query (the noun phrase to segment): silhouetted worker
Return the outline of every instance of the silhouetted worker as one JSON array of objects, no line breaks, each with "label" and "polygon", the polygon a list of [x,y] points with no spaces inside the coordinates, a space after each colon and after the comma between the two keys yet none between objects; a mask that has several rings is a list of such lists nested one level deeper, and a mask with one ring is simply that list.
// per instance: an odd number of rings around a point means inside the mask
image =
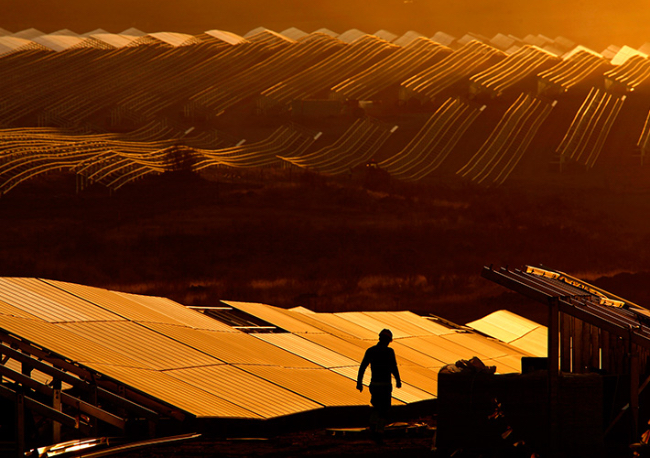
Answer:
[{"label": "silhouetted worker", "polygon": [[383,329],[379,334],[379,340],[378,344],[367,349],[359,369],[357,381],[357,388],[361,393],[363,390],[363,379],[366,368],[370,365],[371,369],[371,381],[369,387],[371,395],[371,403],[373,407],[373,412],[370,423],[370,430],[374,439],[378,442],[382,442],[383,430],[387,412],[390,407],[391,403],[392,384],[391,375],[395,377],[397,388],[401,388],[401,380],[397,364],[394,350],[388,346],[392,340],[392,332],[387,329]]}]

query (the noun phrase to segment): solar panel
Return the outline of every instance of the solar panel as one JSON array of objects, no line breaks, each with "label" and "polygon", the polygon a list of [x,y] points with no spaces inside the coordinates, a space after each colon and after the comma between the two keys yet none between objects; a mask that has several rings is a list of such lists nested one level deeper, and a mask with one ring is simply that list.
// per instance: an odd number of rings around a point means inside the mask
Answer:
[{"label": "solar panel", "polygon": [[443,325],[409,311],[399,311],[395,312],[363,312],[387,324],[389,328],[393,329],[393,324],[404,329],[404,332],[410,334],[411,336],[428,335],[432,334],[437,335],[441,335],[453,332],[453,330]]},{"label": "solar panel", "polygon": [[198,388],[212,395],[222,397],[233,403],[246,408],[265,418],[271,418],[321,408],[323,406],[287,389],[255,376],[239,368],[228,365],[217,366],[199,367],[166,371],[165,374]]},{"label": "solar panel", "polygon": [[326,407],[368,405],[368,393],[360,393],[356,388],[355,382],[341,375],[326,369],[307,369],[285,368],[270,366],[241,366],[241,369],[286,388]]},{"label": "solar panel", "polygon": [[501,310],[492,313],[480,319],[466,324],[470,327],[509,344],[514,347],[520,349],[529,355],[543,357],[547,355],[547,331],[546,327],[506,310]]},{"label": "solar panel", "polygon": [[138,362],[137,367],[164,370],[185,367],[220,364],[224,362],[214,357],[198,351],[173,339],[132,322],[91,322],[89,323],[64,323],[56,325],[86,339],[96,343],[118,354],[126,356]]},{"label": "solar panel", "polygon": [[[376,339],[381,330],[388,327],[387,323],[381,321],[381,316],[385,316],[380,312],[371,313],[361,312],[344,312],[342,313],[336,313],[335,315],[367,329],[373,333]],[[393,338],[411,337],[412,333],[408,331],[404,331],[394,326],[391,330],[393,334]]]},{"label": "solar panel", "polygon": [[93,368],[108,376],[128,385],[133,388],[163,401],[198,417],[210,417],[233,418],[262,419],[262,415],[223,398],[217,393],[207,391],[187,381],[191,377],[177,377],[171,372],[160,372],[160,371],[109,365],[95,364]]},{"label": "solar panel", "polygon": [[313,320],[322,323],[322,325],[329,329],[328,332],[333,333],[341,337],[350,336],[359,339],[377,340],[378,332],[376,333],[364,327],[343,318],[335,314],[318,313],[316,314],[303,314],[304,316],[303,320]]},{"label": "solar panel", "polygon": [[284,313],[275,307],[257,303],[229,301],[220,301],[237,309],[258,317],[287,331],[294,333],[321,333],[322,331],[316,328],[298,320]]},{"label": "solar panel", "polygon": [[0,299],[32,315],[49,322],[82,321],[115,320],[121,319],[121,317],[93,305],[74,296],[62,292],[35,279],[11,278],[0,278]]},{"label": "solar panel", "polygon": [[[123,386],[125,390],[198,417],[257,419],[272,418],[332,406],[368,405],[368,393],[359,393],[355,390],[359,364],[367,348],[376,343],[379,330],[389,327],[396,336],[392,343],[404,382],[402,388],[393,390],[393,404],[398,405],[435,399],[437,391],[437,373],[444,365],[477,356],[489,365],[496,365],[499,372],[520,372],[520,356],[528,354],[524,348],[539,348],[539,334],[529,333],[519,337],[522,350],[472,332],[451,328],[408,312],[372,312],[316,313],[305,309],[287,310],[263,304],[226,301],[228,305],[276,327],[276,332],[245,333],[213,318],[165,298],[136,295],[52,280],[0,278],[0,327],[4,341],[22,340],[26,346],[32,343],[41,351],[51,352],[53,358],[64,357],[102,380]],[[363,382],[369,384],[371,373],[368,369]],[[525,327],[517,316],[513,316],[511,321]]]},{"label": "solar panel", "polygon": [[35,343],[41,347],[75,361],[86,363],[92,362],[136,367],[140,364],[135,360],[82,337],[57,325],[37,319],[25,319],[16,317],[0,316],[0,328],[10,335],[14,335]]},{"label": "solar panel", "polygon": [[224,324],[214,320],[195,310],[190,309],[182,305],[167,298],[141,295],[118,292],[116,293],[151,310],[164,315],[171,319],[176,323],[196,328],[216,331],[235,332],[232,328]]},{"label": "solar panel", "polygon": [[[506,310],[501,310],[492,313],[478,320],[466,324],[473,328],[506,342],[522,336],[540,325]],[[502,333],[500,338],[494,333]]]},{"label": "solar panel", "polygon": [[352,365],[360,363],[358,361],[351,359],[334,351],[305,339],[300,336],[287,333],[265,333],[263,334],[256,334],[255,337],[290,352],[300,356],[321,366],[327,368]]},{"label": "solar panel", "polygon": [[185,327],[156,323],[147,323],[145,326],[160,333],[197,350],[213,356],[229,364],[240,364],[273,365],[287,367],[316,368],[319,366],[293,353],[284,350],[275,345],[257,339],[253,336],[242,332],[226,333],[203,330],[197,330]]},{"label": "solar panel", "polygon": [[540,326],[529,333],[508,343],[512,346],[518,348],[534,356],[541,357],[545,357],[548,353],[548,329],[544,326]]},{"label": "solar panel", "polygon": [[478,353],[472,349],[466,347],[444,339],[440,336],[427,336],[423,337],[413,337],[396,340],[391,344],[395,350],[397,354],[400,354],[400,348],[403,346],[413,349],[447,363],[454,363],[459,360],[464,359],[469,359],[475,356],[481,358],[487,356]]},{"label": "solar panel", "polygon": [[[173,324],[179,324],[179,322],[162,313],[137,303],[127,297],[116,292],[104,289],[57,281],[46,280],[47,283],[69,293],[77,296],[103,309],[111,312],[123,318],[134,321],[159,322]],[[217,322],[215,326],[220,325]]]}]

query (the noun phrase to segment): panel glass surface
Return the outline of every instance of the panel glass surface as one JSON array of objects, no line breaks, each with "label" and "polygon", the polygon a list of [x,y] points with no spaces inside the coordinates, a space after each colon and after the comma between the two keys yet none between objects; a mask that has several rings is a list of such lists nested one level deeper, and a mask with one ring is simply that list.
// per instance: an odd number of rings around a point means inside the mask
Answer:
[{"label": "panel glass surface", "polygon": [[501,310],[492,313],[480,319],[467,324],[470,328],[471,327],[505,342],[509,342],[522,336],[540,326],[539,324],[506,310]]},{"label": "panel glass surface", "polygon": [[142,321],[159,322],[173,324],[182,324],[166,315],[151,309],[129,299],[113,291],[76,284],[50,280],[44,280],[46,282],[78,296],[79,297],[95,304],[103,309],[110,311],[124,318],[134,321]]},{"label": "panel glass surface", "polygon": [[378,332],[376,333],[362,326],[340,317],[335,314],[325,313],[312,313],[308,314],[303,314],[307,320],[311,319],[324,324],[341,332],[340,336],[344,338],[346,334],[358,339],[377,340],[378,336]]},{"label": "panel glass surface", "polygon": [[235,404],[243,406],[261,416],[268,418],[296,413],[321,408],[322,405],[235,367],[224,364],[224,366],[201,367],[166,371],[165,373],[216,396],[221,397]]},{"label": "panel glass surface", "polygon": [[541,326],[536,329],[521,337],[509,343],[510,345],[530,354],[531,356],[542,357],[546,357],[548,353],[548,332],[546,326]]},{"label": "panel glass surface", "polygon": [[453,332],[447,328],[410,312],[404,311],[398,312],[363,312],[367,315],[382,323],[384,327],[389,329],[393,332],[393,336],[396,337],[396,331],[399,331],[399,334],[405,336],[417,336],[434,334],[437,335]]},{"label": "panel glass surface", "polygon": [[157,369],[159,370],[177,368],[219,364],[224,362],[215,357],[207,355],[179,342],[132,322],[107,322],[105,323],[63,323],[58,325],[86,339],[139,362],[138,367]]},{"label": "panel glass surface", "polygon": [[217,393],[210,393],[192,384],[171,375],[167,372],[162,372],[154,370],[127,368],[117,366],[96,364],[92,367],[100,372],[121,382],[180,409],[199,417],[212,417],[261,419],[260,415],[246,408],[229,401]]},{"label": "panel glass surface", "polygon": [[326,369],[305,369],[283,368],[268,366],[241,366],[242,369],[259,377],[265,379],[314,401],[326,407],[341,406],[368,405],[367,393],[360,393],[356,388],[356,383],[341,375]]},{"label": "panel glass surface", "polygon": [[440,336],[427,336],[423,337],[413,337],[396,340],[391,345],[399,355],[401,346],[405,346],[414,350],[421,352],[447,364],[451,364],[461,359],[469,359],[474,356],[481,358],[486,358],[486,355],[480,354],[472,349],[463,346],[444,339]]},{"label": "panel glass surface", "polygon": [[[378,312],[371,314],[364,312],[343,312],[333,314],[347,320],[357,325],[364,327],[373,333],[376,339],[380,331],[390,326],[387,323],[380,321],[383,314]],[[391,329],[394,339],[413,336],[409,333],[398,328]]]},{"label": "panel glass surface", "polygon": [[261,334],[255,334],[256,338],[272,344],[287,351],[291,352],[317,364],[323,367],[328,367],[349,366],[358,362],[334,351],[305,339],[300,336],[287,333],[263,333]]},{"label": "panel glass surface", "polygon": [[147,323],[142,325],[147,327],[206,354],[211,355],[227,363],[238,364],[273,365],[279,366],[290,367],[319,368],[316,364],[278,347],[243,332],[227,333],[216,331],[200,330],[159,323]]},{"label": "panel glass surface", "polygon": [[460,333],[448,334],[441,338],[453,342],[475,351],[476,353],[488,358],[495,358],[508,355],[515,355],[519,357],[525,355],[519,349],[509,346],[499,341],[487,338],[477,334],[458,332]]},{"label": "panel glass surface", "polygon": [[0,278],[0,300],[42,319],[51,322],[74,321],[108,320],[119,319],[119,317],[95,307],[91,304],[80,301],[74,301],[75,297],[68,296],[70,300],[63,300],[61,291],[51,288],[52,297],[48,296],[45,285],[39,285],[39,281],[34,279],[6,278]]},{"label": "panel glass surface", "polygon": [[195,328],[226,332],[236,332],[236,330],[225,324],[219,321],[209,317],[198,311],[186,307],[178,303],[166,298],[140,295],[118,292],[118,294],[146,307],[155,312],[163,314],[180,324]]},{"label": "panel glass surface", "polygon": [[19,317],[27,319],[35,319],[42,320],[42,318],[37,317],[37,316],[19,308],[11,305],[0,300],[0,315],[4,315],[10,317]]},{"label": "panel glass surface", "polygon": [[347,357],[358,363],[362,360],[366,348],[370,346],[369,342],[364,340],[354,339],[348,336],[347,340],[330,334],[307,334],[300,336],[314,343],[322,346],[334,352]]},{"label": "panel glass surface", "polygon": [[232,307],[243,311],[257,317],[291,333],[321,333],[322,331],[294,318],[284,310],[279,308],[264,304],[232,301],[220,301],[223,303]]},{"label": "panel glass surface", "polygon": [[60,324],[54,324],[39,320],[31,320],[14,317],[0,316],[0,328],[11,334],[13,334],[36,344],[40,347],[46,349],[70,359],[81,363],[96,362],[136,367],[140,366],[140,362],[127,356],[63,328]]}]

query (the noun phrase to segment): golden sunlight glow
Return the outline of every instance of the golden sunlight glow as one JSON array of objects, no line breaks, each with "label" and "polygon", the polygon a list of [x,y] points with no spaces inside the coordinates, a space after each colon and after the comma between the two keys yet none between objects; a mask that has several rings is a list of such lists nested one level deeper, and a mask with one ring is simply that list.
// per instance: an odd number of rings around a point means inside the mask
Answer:
[{"label": "golden sunlight glow", "polygon": [[598,0],[544,0],[533,2],[506,0],[495,2],[480,0],[452,1],[441,2],[433,0],[379,0],[371,2],[364,0],[287,0],[272,2],[264,0],[197,0],[190,3],[143,1],[134,3],[124,0],[109,2],[89,2],[85,0],[69,0],[64,7],[52,0],[43,0],[36,9],[31,2],[19,2],[4,11],[1,27],[15,32],[33,27],[49,33],[65,28],[82,33],[101,27],[115,33],[133,26],[147,32],[174,31],[194,34],[217,28],[242,34],[260,25],[276,31],[294,27],[310,32],[322,28],[328,28],[339,33],[355,27],[369,34],[384,29],[397,34],[412,30],[431,36],[440,30],[458,37],[470,32],[490,37],[498,33],[510,34],[521,37],[531,34],[541,34],[552,38],[563,36],[600,52],[611,44],[637,47],[648,41],[647,22],[650,12],[650,3],[642,0],[631,0],[623,4]]}]

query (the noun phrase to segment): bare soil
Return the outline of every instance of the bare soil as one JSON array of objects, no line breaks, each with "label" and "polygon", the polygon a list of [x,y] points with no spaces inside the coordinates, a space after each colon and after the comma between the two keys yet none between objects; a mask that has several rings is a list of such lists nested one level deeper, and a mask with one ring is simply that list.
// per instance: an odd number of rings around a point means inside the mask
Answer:
[{"label": "bare soil", "polygon": [[146,179],[112,194],[99,186],[76,193],[72,175],[49,175],[21,186],[0,199],[0,275],[49,278],[139,293],[169,297],[187,305],[213,305],[224,299],[261,302],[283,307],[304,306],[316,311],[385,310],[409,310],[465,323],[504,307],[543,323],[547,314],[545,308],[480,277],[484,265],[519,267],[539,264],[589,280],[641,305],[650,303],[648,290],[650,189],[642,187],[647,171],[637,172],[635,187],[621,187],[586,178],[560,178],[555,184],[520,180],[491,190],[452,182],[407,185],[388,181],[378,186],[361,175],[335,180],[302,173],[288,174],[267,170],[242,176],[201,176],[179,172]]},{"label": "bare soil", "polygon": [[433,456],[431,436],[415,437],[398,437],[386,438],[382,446],[367,438],[331,437],[323,431],[312,431],[310,432],[297,433],[269,439],[219,440],[209,441],[201,440],[186,444],[174,446],[164,446],[133,452],[123,455],[126,458],[165,458],[171,456],[186,458],[230,458],[253,457],[280,458],[313,456],[320,457],[336,455],[342,457],[367,457],[416,458]]}]

